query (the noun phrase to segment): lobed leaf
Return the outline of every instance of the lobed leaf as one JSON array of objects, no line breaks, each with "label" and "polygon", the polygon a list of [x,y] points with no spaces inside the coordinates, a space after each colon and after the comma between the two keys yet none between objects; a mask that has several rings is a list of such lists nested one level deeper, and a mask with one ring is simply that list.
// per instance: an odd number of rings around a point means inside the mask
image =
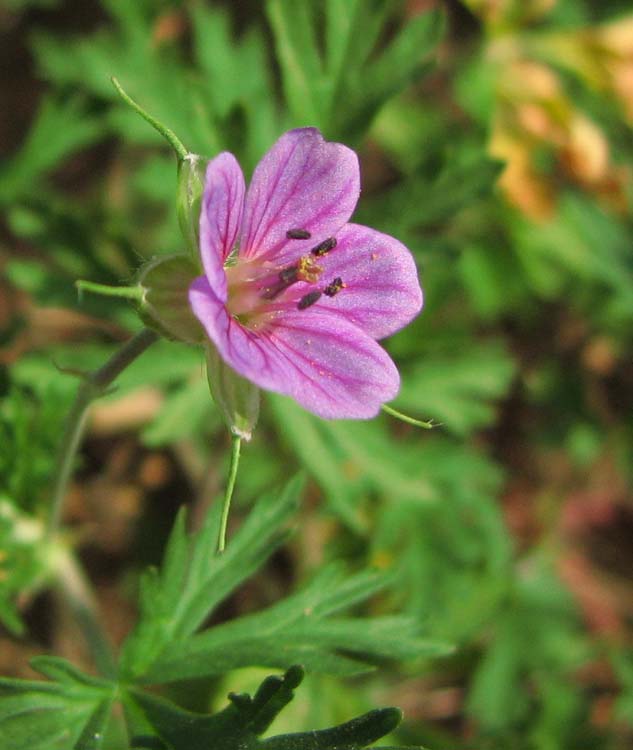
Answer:
[{"label": "lobed leaf", "polygon": [[448,654],[450,648],[445,643],[429,641],[420,637],[420,625],[414,620],[406,617],[346,618],[333,619],[327,616],[362,600],[386,585],[388,576],[364,573],[347,580],[342,578],[340,570],[335,567],[323,571],[301,591],[262,611],[211,628],[180,642],[172,643],[142,677],[142,682],[157,683],[220,674],[243,666],[287,667],[294,663],[301,663],[310,671],[344,675],[367,671],[377,661],[386,659],[399,660]]},{"label": "lobed leaf", "polygon": [[30,191],[38,192],[42,190],[42,183],[46,173],[55,167],[70,154],[93,143],[102,138],[106,130],[104,122],[87,114],[85,106],[77,99],[66,102],[48,96],[43,99],[36,116],[18,152],[4,164],[0,170],[0,205],[7,204],[20,200]]},{"label": "lobed leaf", "polygon": [[207,516],[201,530],[190,538],[186,536],[184,511],[179,514],[169,539],[161,572],[149,572],[144,576],[141,586],[141,611],[138,624],[124,645],[121,664],[123,675],[138,676],[144,673],[163,651],[171,651],[179,642],[184,642],[196,631],[217,605],[258,568],[283,540],[285,534],[282,530],[297,505],[301,487],[300,479],[289,482],[284,492],[270,495],[257,504],[224,553],[218,556],[214,553],[219,527],[219,503]]},{"label": "lobed leaf", "polygon": [[3,748],[10,750],[99,750],[103,745],[105,728],[109,720],[111,705],[114,697],[113,686],[106,681],[90,677],[63,659],[54,657],[39,657],[33,660],[33,667],[53,678],[53,682],[42,682],[0,678],[0,734]]},{"label": "lobed leaf", "polygon": [[[442,24],[440,13],[426,13],[405,21],[396,36],[385,46],[381,37],[387,18],[394,13],[399,4],[391,1],[330,0],[324,4],[315,2],[297,3],[290,0],[269,0],[266,5],[267,16],[275,38],[276,50],[281,69],[285,96],[296,125],[308,122],[317,125],[330,137],[353,141],[366,131],[379,108],[391,97],[417,78],[425,68],[428,55],[439,39]],[[315,29],[319,28],[319,13],[323,15],[324,49],[320,49],[315,38]]]},{"label": "lobed leaf", "polygon": [[[207,750],[211,748],[219,750],[358,750],[391,732],[401,721],[401,712],[394,708],[378,709],[329,729],[274,736],[263,740],[258,737],[266,731],[280,711],[292,700],[295,690],[303,680],[303,670],[299,667],[291,667],[283,677],[267,677],[253,696],[246,694],[229,694],[231,705],[216,714],[206,715],[185,711],[166,701],[137,691],[129,695],[128,701],[134,701],[157,733],[171,750]],[[157,748],[156,737],[139,736],[133,739],[133,748]]]},{"label": "lobed leaf", "polygon": [[450,430],[460,435],[466,435],[492,421],[495,411],[495,401],[503,397],[507,392],[515,371],[514,363],[500,341],[489,341],[460,348],[457,352],[444,355],[440,352],[417,365],[405,374],[402,391],[395,403],[398,408],[414,415],[429,416]]}]

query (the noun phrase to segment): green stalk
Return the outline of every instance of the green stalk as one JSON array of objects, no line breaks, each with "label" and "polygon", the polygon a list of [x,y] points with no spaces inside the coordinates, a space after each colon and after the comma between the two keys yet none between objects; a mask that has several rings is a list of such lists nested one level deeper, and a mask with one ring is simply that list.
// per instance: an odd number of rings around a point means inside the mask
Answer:
[{"label": "green stalk", "polygon": [[394,409],[386,404],[382,404],[382,409],[385,413],[406,423],[415,426],[425,429],[432,429],[437,425],[432,422],[432,420],[424,421],[416,419]]},{"label": "green stalk", "polygon": [[229,475],[225,492],[219,533],[217,550],[218,554],[222,553],[226,546],[226,534],[231,501],[236,481],[240,456],[241,442],[241,438],[236,435],[232,435],[232,440],[230,466]]},{"label": "green stalk", "polygon": [[144,293],[143,287],[139,285],[129,286],[113,286],[101,284],[85,280],[79,280],[75,282],[80,298],[84,291],[89,292],[103,296],[119,297],[137,301],[141,301]]},{"label": "green stalk", "polygon": [[46,537],[50,540],[58,531],[61,519],[63,506],[67,491],[67,487],[85,426],[90,406],[95,399],[103,395],[119,374],[152,344],[158,339],[158,334],[149,329],[144,329],[125,344],[99,369],[85,377],[78,390],[74,403],[68,416],[57,457],[51,505],[46,525]]},{"label": "green stalk", "polygon": [[147,112],[134,100],[127,94],[115,77],[112,77],[111,80],[121,98],[135,111],[142,117],[159,133],[163,136],[172,147],[176,153],[179,161],[183,161],[187,156],[189,152],[173,131],[168,128]]},{"label": "green stalk", "polygon": [[[59,530],[68,484],[80,442],[84,431],[90,406],[95,399],[104,394],[120,373],[153,343],[158,339],[158,334],[148,329],[144,329],[125,344],[100,368],[86,377],[79,387],[75,401],[69,414],[58,452],[53,485],[52,503],[46,520],[45,541],[52,545]],[[81,567],[70,551],[62,548],[55,566],[57,573],[57,588],[60,595],[68,605],[82,631],[95,663],[101,674],[112,678],[116,673],[116,664],[109,641],[101,625],[95,598]]]}]

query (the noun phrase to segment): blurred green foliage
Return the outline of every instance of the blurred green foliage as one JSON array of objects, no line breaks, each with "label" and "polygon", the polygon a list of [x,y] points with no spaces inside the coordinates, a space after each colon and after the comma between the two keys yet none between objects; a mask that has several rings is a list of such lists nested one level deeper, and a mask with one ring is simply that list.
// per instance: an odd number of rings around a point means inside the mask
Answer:
[{"label": "blurred green foliage", "polygon": [[[336,686],[311,676],[303,687],[323,722],[340,723],[341,704],[367,711],[400,674],[421,694],[431,685],[458,690],[460,705],[443,723],[425,715],[407,722],[399,741],[445,748],[536,750],[625,750],[633,740],[633,666],[626,638],[590,629],[561,571],[569,551],[561,519],[571,495],[606,455],[630,497],[633,435],[630,362],[633,351],[633,223],[631,219],[631,117],[617,88],[586,78],[585,57],[607,72],[633,63],[633,52],[601,31],[631,8],[616,0],[450,2],[449,13],[410,13],[413,4],[380,0],[266,1],[245,16],[231,3],[102,0],[95,29],[67,34],[41,24],[30,34],[31,51],[46,88],[22,145],[0,167],[0,201],[12,242],[0,248],[7,279],[39,307],[61,307],[105,321],[120,336],[139,326],[127,302],[90,296],[78,301],[73,283],[80,277],[103,283],[129,283],[143,260],[182,249],[175,209],[175,161],[150,127],[120,102],[108,79],[113,74],[146,109],[173,129],[189,148],[208,157],[225,148],[237,154],[247,173],[284,129],[309,124],[360,149],[365,189],[355,218],[403,240],[416,256],[426,297],[424,314],[386,344],[401,369],[403,388],[394,406],[442,427],[424,434],[383,416],[369,423],[321,422],[281,397],[267,397],[259,430],[246,451],[237,489],[242,508],[301,467],[333,530],[320,553],[327,563],[344,554],[355,574],[299,569],[295,576],[314,581],[267,610],[191,635],[154,665],[156,681],[216,674],[208,665],[247,626],[260,632],[251,651],[222,661],[222,670],[247,665],[288,668],[293,662],[343,675],[362,661],[389,663],[386,671]],[[48,576],[38,547],[55,442],[76,381],[55,367],[91,369],[104,361],[112,346],[104,336],[88,345],[56,344],[26,353],[12,366],[0,404],[0,581],[0,614],[6,627],[21,630],[14,594],[39,590]],[[167,448],[183,442],[202,457],[224,445],[222,423],[208,396],[199,351],[163,341],[123,374],[110,403],[149,384],[162,392],[161,408],[140,435],[146,446]],[[137,630],[154,634],[136,648],[133,634],[124,650],[124,663],[136,677],[165,647],[178,629],[161,631],[166,611],[152,611],[177,591],[206,592],[194,629],[203,623],[216,578],[196,580],[186,569],[182,526],[176,526],[160,577],[147,576]],[[94,684],[75,701],[77,677],[31,685],[57,711],[74,711],[73,738],[102,718],[109,690]],[[365,582],[365,595],[339,601],[356,609],[355,617],[304,624],[299,616],[306,597],[318,608],[352,583]],[[265,528],[257,525],[243,550],[237,537],[229,555],[245,552],[250,563],[214,595],[221,599],[264,559]],[[179,708],[146,698],[144,726],[177,748],[182,740],[163,734]],[[617,694],[589,685],[581,673],[597,663],[611,671]],[[70,187],[58,178],[68,164],[86,158],[91,170]],[[512,534],[513,492],[536,532]],[[457,651],[431,660],[419,632],[433,641],[457,643]],[[526,90],[504,89],[504,76],[519,65]],[[312,728],[305,713],[288,707],[295,730]],[[28,14],[30,6],[64,3],[12,1],[8,12]],[[608,721],[598,721],[599,699],[613,701]],[[330,747],[288,739],[270,747]],[[385,582],[375,586],[368,566],[386,569]],[[274,652],[277,638],[288,644],[287,659]],[[546,467],[564,464],[567,482]],[[397,673],[392,658],[414,659]],[[19,747],[41,747],[27,734]],[[16,712],[37,699],[27,692]],[[598,129],[576,128],[587,117]]]}]

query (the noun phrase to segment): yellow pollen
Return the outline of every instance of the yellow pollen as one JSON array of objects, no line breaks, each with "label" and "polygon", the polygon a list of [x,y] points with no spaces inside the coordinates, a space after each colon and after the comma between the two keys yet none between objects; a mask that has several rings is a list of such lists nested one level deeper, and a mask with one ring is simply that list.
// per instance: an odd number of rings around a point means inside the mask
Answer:
[{"label": "yellow pollen", "polygon": [[299,259],[297,277],[300,280],[312,283],[317,282],[322,272],[322,267],[316,264],[311,256],[304,256]]}]

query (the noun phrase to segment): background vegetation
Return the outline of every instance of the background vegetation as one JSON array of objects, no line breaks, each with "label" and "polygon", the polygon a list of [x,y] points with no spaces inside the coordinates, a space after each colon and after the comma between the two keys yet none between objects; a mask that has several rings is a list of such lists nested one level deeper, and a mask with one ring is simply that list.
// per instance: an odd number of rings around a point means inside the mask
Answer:
[{"label": "background vegetation", "polygon": [[[359,150],[364,188],[356,219],[401,238],[415,254],[427,300],[421,317],[385,344],[401,368],[403,386],[395,408],[442,424],[430,433],[381,417],[371,422],[323,422],[280,397],[265,397],[260,426],[243,453],[226,570],[209,569],[205,557],[215,507],[227,473],[229,437],[209,397],[200,350],[163,340],[142,356],[95,407],[67,508],[63,549],[75,548],[93,583],[103,624],[117,644],[126,639],[120,668],[128,678],[168,684],[169,710],[221,710],[228,690],[253,692],[269,671],[303,663],[309,675],[273,726],[276,735],[338,724],[379,705],[401,705],[406,715],[391,744],[423,744],[434,750],[623,750],[633,745],[632,554],[633,224],[632,220],[633,18],[626,0],[480,0],[195,2],[151,0],[5,0],[0,9],[1,109],[0,364],[0,674],[35,680],[28,658],[52,652],[91,672],[91,664],[57,589],[58,551],[42,541],[55,450],[77,383],[72,371],[96,368],[141,325],[127,301],[76,295],[75,279],[129,284],[142,261],[182,249],[175,209],[175,161],[158,136],[119,100],[108,78],[113,75],[192,150],[207,156],[229,148],[249,171],[283,130],[309,124]],[[60,662],[41,658],[32,664],[55,681],[27,690],[36,726],[48,700],[76,738],[109,710],[108,693]],[[155,734],[171,747],[212,747],[206,734],[169,735],[180,719],[146,693],[135,699],[145,720],[139,734]],[[178,526],[159,580],[147,579],[138,621],[139,573],[159,561],[179,506],[187,504],[195,567],[185,572],[177,555],[188,544]],[[68,736],[18,734],[10,704],[0,702],[0,731],[15,731],[15,748],[70,747]],[[172,633],[151,629],[189,595]],[[105,747],[126,747],[117,718],[110,722]],[[301,469],[307,481],[279,493],[287,478]],[[183,645],[168,658],[154,655],[180,637]],[[292,519],[295,532],[280,546],[279,528]],[[297,685],[301,677],[291,670],[277,693]],[[397,723],[382,713],[380,737]]]}]

